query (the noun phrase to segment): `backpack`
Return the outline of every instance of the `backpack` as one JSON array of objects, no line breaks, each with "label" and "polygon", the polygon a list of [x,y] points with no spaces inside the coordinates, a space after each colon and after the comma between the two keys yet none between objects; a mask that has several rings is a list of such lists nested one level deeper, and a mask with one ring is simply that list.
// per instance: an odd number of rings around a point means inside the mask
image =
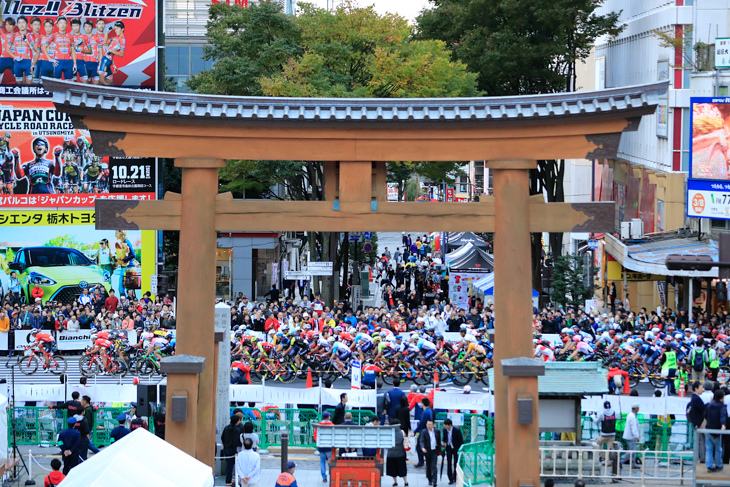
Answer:
[{"label": "backpack", "polygon": [[602,433],[611,434],[615,434],[616,430],[616,415],[615,413],[611,415],[604,415],[604,419],[601,423],[601,429]]},{"label": "backpack", "polygon": [[[694,371],[699,372],[704,371],[704,356],[705,350],[694,350],[692,358],[692,366]],[[698,352],[700,356],[698,357]]]}]

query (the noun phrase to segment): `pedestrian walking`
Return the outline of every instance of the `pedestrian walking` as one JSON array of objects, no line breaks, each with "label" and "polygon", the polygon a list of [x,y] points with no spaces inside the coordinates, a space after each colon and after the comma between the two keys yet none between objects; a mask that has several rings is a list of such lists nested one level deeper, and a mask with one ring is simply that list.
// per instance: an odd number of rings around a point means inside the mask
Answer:
[{"label": "pedestrian walking", "polygon": [[[332,448],[317,448],[320,456],[320,467],[323,483],[327,482],[328,463],[332,455]],[[330,413],[326,411],[322,413],[322,420],[317,424],[324,425],[331,425],[335,424],[330,420]],[[317,430],[315,427],[314,438],[315,444],[317,439]]]},{"label": "pedestrian walking", "polygon": [[[603,405],[604,409],[598,416],[597,423],[599,426],[599,436],[596,441],[600,450],[605,443],[607,446],[607,450],[611,450],[615,439],[616,429],[616,420],[617,418],[616,413],[612,408],[610,401],[605,401]],[[606,461],[608,461],[608,453],[606,453]]]},{"label": "pedestrian walking", "polygon": [[286,471],[282,473],[278,476],[277,481],[274,487],[298,487],[294,474],[296,468],[296,464],[292,461],[288,461],[286,465]]},{"label": "pedestrian walking", "polygon": [[[719,390],[715,391],[713,400],[705,407],[705,418],[706,422],[705,429],[712,430],[726,430],[727,410],[724,404],[724,393]],[[723,469],[722,456],[722,435],[718,434],[706,433],[706,461],[707,471],[711,473]]]},{"label": "pedestrian walking", "polygon": [[68,428],[59,433],[58,440],[63,461],[63,474],[68,475],[69,471],[79,463],[79,450],[81,446],[81,435],[78,430],[74,428],[77,420],[74,416],[67,419]]},{"label": "pedestrian walking", "polygon": [[[411,449],[407,433],[402,430],[396,430],[396,440],[393,448],[388,449],[387,453],[386,468],[386,475],[393,478],[393,487],[398,487],[398,477],[403,478],[404,486],[408,487],[407,472],[407,451]],[[400,421],[397,419],[390,421],[391,425],[400,425]]]},{"label": "pedestrian walking", "polygon": [[401,404],[401,399],[407,396],[399,387],[401,383],[399,378],[395,378],[393,382],[394,387],[385,394],[386,413],[390,423],[397,417],[397,410]]},{"label": "pedestrian walking", "polygon": [[260,477],[261,471],[260,456],[253,448],[253,442],[251,438],[245,438],[243,442],[243,450],[237,454],[235,462],[235,467],[239,484],[237,487],[259,487]]},{"label": "pedestrian walking", "polygon": [[[413,436],[422,434],[426,430],[428,421],[433,422],[433,412],[430,407],[431,404],[429,399],[423,396],[421,400],[422,411],[418,425],[414,431]],[[424,466],[424,457],[422,448],[417,448],[418,462],[415,468],[420,468]],[[416,443],[421,444],[420,436]]]},{"label": "pedestrian walking", "polygon": [[[408,435],[411,428],[410,409],[408,402],[407,396],[403,395],[400,399],[400,404],[396,411],[396,417],[395,419],[399,421],[401,428],[406,435]],[[394,420],[390,420],[390,422],[392,425]]]},{"label": "pedestrian walking", "polygon": [[447,474],[450,486],[456,483],[456,464],[458,460],[458,452],[463,443],[463,436],[461,430],[457,427],[453,426],[453,422],[450,418],[446,418],[443,423],[442,444],[446,458],[447,466]]},{"label": "pedestrian walking", "polygon": [[437,486],[437,473],[438,457],[441,453],[441,438],[440,431],[434,428],[434,419],[428,418],[426,424],[426,428],[421,433],[419,437],[419,443],[420,449],[423,454],[425,462],[428,485],[435,487]]},{"label": "pedestrian walking", "polygon": [[627,444],[627,450],[632,453],[625,453],[621,458],[621,464],[628,463],[635,468],[639,468],[637,461],[636,454],[632,452],[636,449],[637,442],[640,438],[640,433],[638,420],[637,416],[640,406],[637,402],[632,405],[631,412],[627,414],[623,438]]}]

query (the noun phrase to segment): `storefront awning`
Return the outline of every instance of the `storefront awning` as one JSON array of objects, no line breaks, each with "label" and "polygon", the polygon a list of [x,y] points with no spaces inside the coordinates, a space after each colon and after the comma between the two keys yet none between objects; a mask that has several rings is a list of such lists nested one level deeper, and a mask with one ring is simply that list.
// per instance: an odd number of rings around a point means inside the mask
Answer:
[{"label": "storefront awning", "polygon": [[689,238],[681,236],[657,239],[650,239],[637,243],[625,244],[611,234],[605,234],[606,251],[627,270],[643,274],[669,276],[679,276],[699,278],[718,277],[718,271],[716,267],[708,271],[668,270],[665,264],[666,257],[671,254],[696,255],[709,255],[717,262],[719,254],[717,242],[709,239],[699,241],[695,238]]}]

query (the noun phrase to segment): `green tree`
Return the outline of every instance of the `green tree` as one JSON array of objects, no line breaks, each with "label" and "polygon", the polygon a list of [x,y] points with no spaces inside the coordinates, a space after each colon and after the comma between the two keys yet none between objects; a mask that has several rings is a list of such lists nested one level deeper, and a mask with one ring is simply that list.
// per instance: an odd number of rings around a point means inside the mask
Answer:
[{"label": "green tree", "polygon": [[593,282],[593,274],[587,282],[586,279],[586,272],[590,273],[590,271],[584,267],[582,257],[575,254],[570,254],[556,257],[552,277],[552,286],[550,296],[552,302],[565,306],[571,306],[576,307],[584,305],[585,300],[590,298],[593,294],[594,290],[592,285],[586,286],[586,284]]},{"label": "green tree", "polygon": [[258,96],[263,95],[259,79],[279,73],[286,63],[302,54],[301,31],[294,18],[283,13],[281,5],[277,2],[256,2],[245,8],[223,3],[210,6],[207,36],[210,44],[204,51],[206,59],[214,62],[214,67],[192,77],[188,84],[191,89],[199,93],[227,95]]},{"label": "green tree", "polygon": [[[296,17],[285,16],[274,2],[263,2],[245,9],[220,5],[211,6],[208,33],[211,45],[205,55],[214,62],[212,68],[193,77],[188,86],[200,93],[297,97],[449,97],[477,95],[476,76],[468,71],[465,64],[452,58],[442,40],[413,40],[411,29],[403,18],[395,15],[379,15],[371,8],[358,8],[348,3],[333,13],[307,4],[300,4],[300,15]],[[228,161],[227,167],[221,170],[221,190],[233,192],[237,197],[266,193],[273,185],[283,185],[288,200],[324,200],[324,167],[322,161]],[[311,246],[321,250],[322,260],[334,260],[336,269],[347,264],[347,243],[338,248],[338,234],[315,233]],[[457,163],[438,163],[428,167],[423,163],[391,163],[411,168],[409,176],[419,170],[435,181],[449,180],[458,168]]]}]

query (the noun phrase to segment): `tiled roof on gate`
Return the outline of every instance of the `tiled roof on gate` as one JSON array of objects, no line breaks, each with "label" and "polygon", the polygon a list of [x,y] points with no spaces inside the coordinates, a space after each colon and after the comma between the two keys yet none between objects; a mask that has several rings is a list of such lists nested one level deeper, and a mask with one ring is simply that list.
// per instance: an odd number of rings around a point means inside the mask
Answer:
[{"label": "tiled roof on gate", "polygon": [[96,86],[43,78],[44,87],[53,93],[53,102],[60,105],[88,110],[114,111],[122,114],[174,117],[176,122],[183,122],[189,117],[200,123],[200,118],[226,119],[232,122],[283,123],[292,121],[309,122],[314,125],[379,122],[436,124],[443,121],[483,124],[495,124],[518,121],[523,123],[527,121],[546,122],[557,117],[578,119],[606,115],[610,118],[628,118],[654,112],[668,88],[667,82],[610,89],[594,92],[578,92],[506,97],[390,99],[302,98],[219,96],[160,92]]}]

